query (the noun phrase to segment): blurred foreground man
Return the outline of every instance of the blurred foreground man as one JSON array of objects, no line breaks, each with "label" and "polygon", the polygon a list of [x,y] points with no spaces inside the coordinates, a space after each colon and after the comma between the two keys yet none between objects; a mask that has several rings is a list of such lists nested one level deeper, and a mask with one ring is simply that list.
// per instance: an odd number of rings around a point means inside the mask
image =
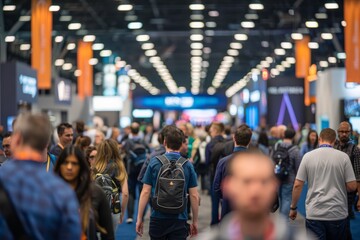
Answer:
[{"label": "blurred foreground man", "polygon": [[218,228],[213,228],[210,232],[199,237],[200,240],[242,240],[249,239],[272,240],[284,240],[293,239],[297,240],[312,239],[310,236],[306,236],[306,232],[301,232],[290,228],[287,223],[287,220],[278,215],[274,216],[270,214],[270,210],[273,204],[273,200],[276,195],[278,186],[277,179],[274,174],[274,167],[271,160],[263,154],[251,152],[241,152],[234,154],[232,158],[228,160],[228,174],[223,183],[223,193],[230,201],[232,205],[233,211],[223,220]]},{"label": "blurred foreground man", "polygon": [[319,139],[319,148],[304,155],[297,174],[293,190],[291,208],[289,217],[294,220],[297,215],[297,205],[303,188],[304,182],[308,182],[308,189],[306,199],[306,228],[314,233],[319,240],[344,240],[350,237],[346,230],[349,223],[347,219],[348,215],[347,198],[347,192],[355,191],[357,187],[354,174],[349,157],[344,153],[333,148],[336,138],[336,132],[332,129],[328,128],[321,131]]},{"label": "blurred foreground man", "polygon": [[29,239],[38,240],[57,239],[65,240],[80,239],[81,235],[81,229],[79,213],[79,206],[74,191],[63,181],[59,177],[47,172],[43,167],[43,160],[42,155],[50,139],[51,133],[51,125],[47,117],[43,115],[27,115],[20,115],[17,119],[12,137],[11,145],[11,149],[13,153],[13,160],[2,166],[0,173],[0,239]]}]

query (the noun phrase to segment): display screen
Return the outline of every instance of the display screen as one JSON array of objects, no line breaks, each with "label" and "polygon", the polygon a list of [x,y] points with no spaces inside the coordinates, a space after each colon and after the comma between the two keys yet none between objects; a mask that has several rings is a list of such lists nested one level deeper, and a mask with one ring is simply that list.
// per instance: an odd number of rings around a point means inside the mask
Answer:
[{"label": "display screen", "polygon": [[70,105],[71,103],[72,97],[71,93],[72,89],[71,85],[71,81],[64,79],[57,79],[55,82],[56,86],[55,93],[55,102],[58,104],[63,104]]},{"label": "display screen", "polygon": [[93,103],[93,110],[96,111],[121,111],[123,108],[123,101],[121,97],[119,96],[95,96],[94,95],[92,105]]},{"label": "display screen", "polygon": [[360,117],[360,97],[359,99],[345,100],[344,101],[344,110],[345,116],[349,118],[352,117]]},{"label": "display screen", "polygon": [[352,125],[353,130],[359,132],[360,132],[360,117],[351,117],[349,120]]}]

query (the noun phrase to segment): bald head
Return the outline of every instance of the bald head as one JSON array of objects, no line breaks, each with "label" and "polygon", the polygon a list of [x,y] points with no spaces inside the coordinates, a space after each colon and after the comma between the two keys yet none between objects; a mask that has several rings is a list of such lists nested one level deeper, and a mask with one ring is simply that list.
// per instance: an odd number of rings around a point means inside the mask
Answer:
[{"label": "bald head", "polygon": [[344,144],[350,141],[351,129],[351,125],[347,122],[343,121],[345,122],[341,122],[338,129],[338,136],[341,143]]},{"label": "bald head", "polygon": [[266,216],[269,212],[275,198],[278,186],[278,183],[274,173],[274,166],[270,158],[258,152],[242,152],[234,155],[228,162],[228,175],[223,184],[223,193],[230,201],[233,207],[233,209],[244,217],[254,219],[260,218]]},{"label": "bald head", "polygon": [[131,134],[136,135],[138,135],[140,130],[140,125],[138,123],[134,122],[135,123],[132,123],[130,127],[131,133]]}]

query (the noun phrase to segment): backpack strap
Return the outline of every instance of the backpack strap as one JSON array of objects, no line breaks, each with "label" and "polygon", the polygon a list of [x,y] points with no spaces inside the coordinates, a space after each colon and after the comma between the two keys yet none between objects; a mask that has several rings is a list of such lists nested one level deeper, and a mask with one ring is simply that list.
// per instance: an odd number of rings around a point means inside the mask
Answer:
[{"label": "backpack strap", "polygon": [[162,164],[163,165],[170,164],[170,162],[167,157],[163,154],[164,155],[156,156],[156,157]]},{"label": "backpack strap", "polygon": [[176,162],[177,165],[178,163],[181,167],[189,160],[181,156]]}]

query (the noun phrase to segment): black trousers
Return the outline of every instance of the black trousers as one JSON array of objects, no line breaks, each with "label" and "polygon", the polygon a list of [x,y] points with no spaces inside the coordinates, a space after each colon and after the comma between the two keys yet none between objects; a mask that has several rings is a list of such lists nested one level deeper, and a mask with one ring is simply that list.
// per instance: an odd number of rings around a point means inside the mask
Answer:
[{"label": "black trousers", "polygon": [[186,240],[189,234],[189,225],[188,225],[186,220],[171,219],[167,219],[151,218],[150,221],[149,234],[151,238],[151,240]]},{"label": "black trousers", "polygon": [[130,165],[128,180],[129,195],[129,199],[127,207],[128,213],[128,218],[134,218],[135,202],[137,189],[139,188],[139,194],[141,193],[142,187],[142,183],[137,180],[137,178],[141,170],[142,166],[142,164],[140,164],[136,166],[134,165]]}]

